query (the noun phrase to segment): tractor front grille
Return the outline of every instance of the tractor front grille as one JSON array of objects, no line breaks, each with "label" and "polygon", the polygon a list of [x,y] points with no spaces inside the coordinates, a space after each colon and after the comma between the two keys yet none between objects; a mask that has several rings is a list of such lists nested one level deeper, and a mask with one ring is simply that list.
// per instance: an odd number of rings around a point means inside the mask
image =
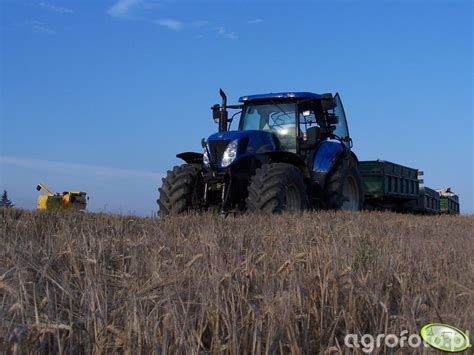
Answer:
[{"label": "tractor front grille", "polygon": [[209,149],[212,159],[213,163],[221,162],[223,154],[229,143],[229,140],[217,140],[215,141],[209,141]]}]

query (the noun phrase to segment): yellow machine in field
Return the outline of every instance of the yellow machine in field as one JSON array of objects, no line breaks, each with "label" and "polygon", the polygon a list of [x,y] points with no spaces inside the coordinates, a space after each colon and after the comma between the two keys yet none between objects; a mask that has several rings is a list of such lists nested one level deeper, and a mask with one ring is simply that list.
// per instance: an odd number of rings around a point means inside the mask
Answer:
[{"label": "yellow machine in field", "polygon": [[37,209],[40,210],[62,209],[73,210],[86,210],[87,201],[86,192],[72,192],[72,191],[60,193],[53,193],[47,189],[44,185],[38,184],[36,188],[39,192],[41,190],[46,191],[47,195],[40,195],[38,198]]}]

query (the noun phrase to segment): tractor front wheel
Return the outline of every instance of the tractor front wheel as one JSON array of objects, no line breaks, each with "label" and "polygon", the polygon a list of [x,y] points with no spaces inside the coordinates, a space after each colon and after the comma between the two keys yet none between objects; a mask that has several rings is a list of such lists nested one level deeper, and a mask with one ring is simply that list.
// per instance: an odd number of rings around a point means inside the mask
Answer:
[{"label": "tractor front wheel", "polygon": [[305,183],[302,175],[298,168],[292,165],[283,163],[270,163],[264,165],[256,171],[250,182],[248,189],[248,195],[246,202],[247,210],[251,212],[276,213],[286,211],[294,212],[306,209],[308,204],[308,200]]},{"label": "tractor front wheel", "polygon": [[159,208],[159,215],[162,216],[179,214],[188,211],[200,209],[200,203],[203,193],[203,185],[201,175],[201,166],[198,164],[184,164],[179,166],[175,166],[172,170],[168,171],[166,177],[162,179],[162,186],[159,190],[159,197],[157,201]]}]

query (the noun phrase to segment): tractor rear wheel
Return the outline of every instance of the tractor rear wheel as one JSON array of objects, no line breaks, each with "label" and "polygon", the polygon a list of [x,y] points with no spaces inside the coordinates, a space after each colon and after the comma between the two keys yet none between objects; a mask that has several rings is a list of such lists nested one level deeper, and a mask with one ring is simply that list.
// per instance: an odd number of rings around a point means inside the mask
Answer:
[{"label": "tractor rear wheel", "polygon": [[269,164],[264,164],[261,168],[257,169],[255,174],[251,179],[248,189],[248,196],[246,200],[246,204],[248,212],[278,213],[277,212],[289,211],[294,212],[304,210],[308,204],[308,198],[305,183],[302,175],[298,168],[292,165],[283,163],[271,163]]},{"label": "tractor rear wheel", "polygon": [[351,157],[340,159],[329,174],[325,184],[323,204],[324,208],[336,210],[346,210],[357,211],[363,208],[364,197],[363,193],[362,180],[356,161]]},{"label": "tractor rear wheel", "polygon": [[179,166],[175,166],[172,170],[168,171],[166,177],[162,179],[162,186],[159,190],[159,197],[157,201],[159,208],[159,215],[162,216],[178,214],[192,210],[198,210],[200,207],[200,200],[203,194],[203,185],[200,172],[202,167],[198,164],[184,164]]}]

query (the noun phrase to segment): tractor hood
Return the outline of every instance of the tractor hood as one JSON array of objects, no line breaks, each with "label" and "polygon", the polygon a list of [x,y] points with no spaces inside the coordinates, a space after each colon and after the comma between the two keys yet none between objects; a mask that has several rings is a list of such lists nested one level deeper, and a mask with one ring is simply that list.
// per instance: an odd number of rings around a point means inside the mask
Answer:
[{"label": "tractor hood", "polygon": [[278,140],[272,133],[263,131],[253,130],[248,130],[246,131],[232,131],[216,133],[210,136],[207,140],[208,149],[210,154],[209,160],[213,163],[214,167],[220,168],[224,168],[231,165],[242,157],[244,156],[274,151],[278,150]]}]

